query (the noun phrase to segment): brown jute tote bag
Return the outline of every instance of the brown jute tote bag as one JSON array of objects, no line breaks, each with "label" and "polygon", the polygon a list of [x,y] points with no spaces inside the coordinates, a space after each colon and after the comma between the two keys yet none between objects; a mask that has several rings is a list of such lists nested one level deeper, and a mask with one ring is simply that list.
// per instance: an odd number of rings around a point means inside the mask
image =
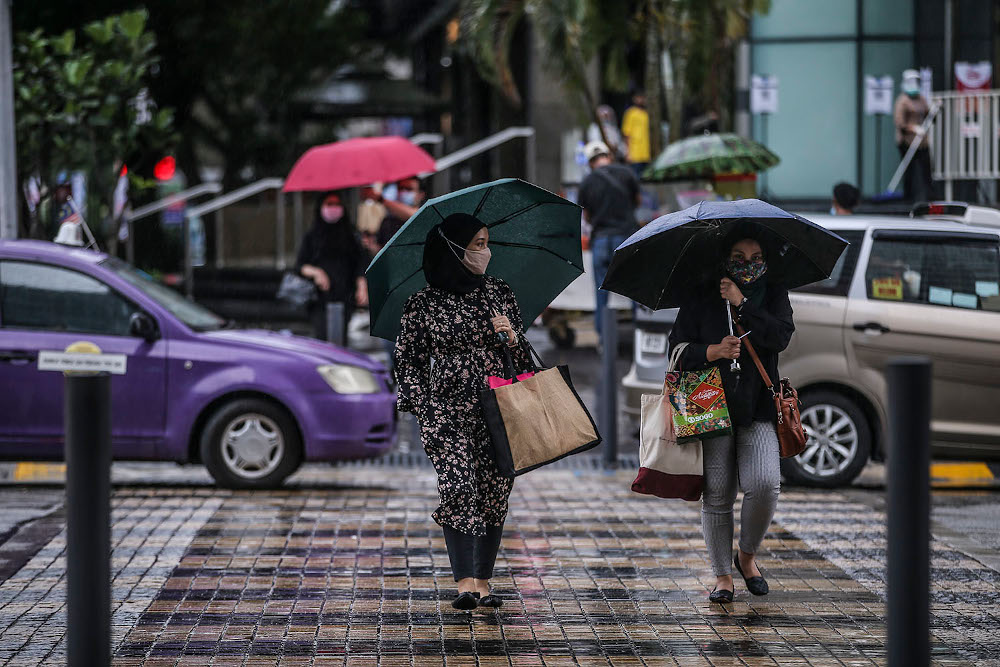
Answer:
[{"label": "brown jute tote bag", "polygon": [[514,379],[512,384],[484,390],[480,396],[497,466],[502,474],[508,477],[514,477],[573,454],[588,450],[600,444],[601,438],[594,421],[573,386],[568,367],[564,366],[546,368],[530,344],[522,338],[523,343],[542,367],[533,365],[534,375],[519,381],[509,359],[509,352],[505,350],[508,379]]}]

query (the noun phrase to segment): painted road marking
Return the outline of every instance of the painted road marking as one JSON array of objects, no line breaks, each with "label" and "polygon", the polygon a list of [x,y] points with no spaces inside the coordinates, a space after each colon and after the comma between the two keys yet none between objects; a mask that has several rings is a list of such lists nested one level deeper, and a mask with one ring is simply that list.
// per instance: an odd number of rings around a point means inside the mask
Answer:
[{"label": "painted road marking", "polygon": [[946,463],[932,463],[930,473],[932,486],[937,487],[982,486],[994,486],[996,482],[996,477],[988,464],[980,462],[948,462]]}]

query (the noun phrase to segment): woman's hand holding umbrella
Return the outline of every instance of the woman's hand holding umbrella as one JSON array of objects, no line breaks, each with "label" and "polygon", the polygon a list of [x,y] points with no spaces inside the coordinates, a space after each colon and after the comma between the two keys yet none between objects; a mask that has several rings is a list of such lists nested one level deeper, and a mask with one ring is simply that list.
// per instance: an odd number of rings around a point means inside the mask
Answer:
[{"label": "woman's hand holding umbrella", "polygon": [[506,336],[508,345],[513,345],[516,341],[516,335],[509,320],[506,316],[496,314],[491,320],[495,332]]},{"label": "woman's hand holding umbrella", "polygon": [[740,356],[741,342],[738,337],[731,335],[725,337],[720,343],[708,346],[706,353],[707,361],[712,362],[721,359],[737,360]]},{"label": "woman's hand holding umbrella", "polygon": [[721,278],[720,287],[720,294],[723,299],[729,302],[732,306],[737,307],[741,304],[744,298],[743,294],[734,282],[728,277]]}]

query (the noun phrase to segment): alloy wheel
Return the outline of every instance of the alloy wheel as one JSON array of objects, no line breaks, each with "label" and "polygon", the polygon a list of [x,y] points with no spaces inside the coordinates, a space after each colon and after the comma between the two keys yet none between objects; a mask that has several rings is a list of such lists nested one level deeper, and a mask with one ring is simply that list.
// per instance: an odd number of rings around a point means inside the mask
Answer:
[{"label": "alloy wheel", "polygon": [[285,441],[281,430],[273,420],[261,414],[253,413],[241,415],[230,421],[223,432],[221,447],[224,462],[232,473],[246,479],[258,479],[266,476],[275,470],[282,461],[285,448]]},{"label": "alloy wheel", "polygon": [[801,422],[808,438],[805,451],[797,457],[796,461],[803,471],[815,477],[829,477],[845,470],[854,460],[858,454],[859,435],[857,426],[848,414],[836,405],[819,404],[807,407],[801,414]]}]

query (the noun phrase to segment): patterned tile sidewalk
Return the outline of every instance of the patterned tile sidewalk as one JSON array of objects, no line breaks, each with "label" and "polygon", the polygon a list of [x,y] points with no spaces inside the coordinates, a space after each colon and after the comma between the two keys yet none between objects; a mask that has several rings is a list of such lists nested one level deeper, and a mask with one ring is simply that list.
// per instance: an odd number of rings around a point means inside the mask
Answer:
[{"label": "patterned tile sidewalk", "polygon": [[[885,663],[884,582],[884,515],[839,493],[793,490],[785,493],[760,559],[773,591],[764,599],[752,599],[740,583],[730,610],[706,601],[712,581],[701,539],[698,505],[632,495],[626,473],[539,471],[517,480],[495,583],[506,604],[500,611],[457,612],[448,605],[453,593],[444,541],[428,517],[436,498],[433,475],[428,470],[386,467],[329,469],[298,479],[297,488],[274,492],[220,492],[207,487],[128,487],[116,491],[114,537],[115,665],[865,665]],[[933,542],[933,657],[939,665],[1000,664],[997,599],[1000,575],[944,543]],[[64,664],[64,534],[58,535],[0,588],[0,662],[13,665]]]}]

